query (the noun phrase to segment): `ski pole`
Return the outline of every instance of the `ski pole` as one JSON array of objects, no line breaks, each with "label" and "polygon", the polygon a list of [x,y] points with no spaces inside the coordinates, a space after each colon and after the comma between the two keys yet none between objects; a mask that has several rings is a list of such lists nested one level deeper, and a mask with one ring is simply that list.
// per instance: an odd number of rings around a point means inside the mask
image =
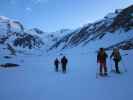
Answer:
[{"label": "ski pole", "polygon": [[126,69],[124,61],[122,59],[122,65],[125,72],[127,72],[127,69]]},{"label": "ski pole", "polygon": [[98,68],[99,66],[97,62],[97,64],[96,75],[96,80],[98,77]]},{"label": "ski pole", "polygon": [[114,71],[113,70],[113,63],[111,58],[110,60],[111,64],[111,68],[110,72]]},{"label": "ski pole", "polygon": [[127,56],[129,54],[124,54],[121,56]]}]

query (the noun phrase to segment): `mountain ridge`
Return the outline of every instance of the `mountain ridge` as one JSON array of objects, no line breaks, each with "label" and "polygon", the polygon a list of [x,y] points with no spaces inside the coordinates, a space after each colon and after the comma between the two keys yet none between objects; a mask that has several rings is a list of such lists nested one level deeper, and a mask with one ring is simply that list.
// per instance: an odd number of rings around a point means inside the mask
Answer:
[{"label": "mountain ridge", "polygon": [[[66,37],[64,37],[56,43],[49,48],[49,50],[51,50],[57,48],[61,45],[64,45],[60,48],[62,49],[71,47],[75,47],[81,44],[85,45],[91,42],[91,41],[95,41],[101,39],[106,35],[108,34],[112,34],[119,30],[123,31],[125,31],[121,33],[123,33],[126,32],[124,33],[128,32],[128,31],[133,29],[133,5],[132,5],[128,7],[123,9],[117,10],[113,13],[110,13],[105,16],[102,20],[92,23],[88,23],[88,24],[72,32],[71,35],[66,35]],[[132,33],[131,36],[133,36]]]}]

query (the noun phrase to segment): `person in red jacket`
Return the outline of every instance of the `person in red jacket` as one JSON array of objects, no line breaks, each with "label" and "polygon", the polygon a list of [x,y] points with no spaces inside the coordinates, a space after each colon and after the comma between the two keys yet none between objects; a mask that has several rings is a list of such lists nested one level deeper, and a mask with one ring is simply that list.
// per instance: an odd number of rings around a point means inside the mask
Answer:
[{"label": "person in red jacket", "polygon": [[[108,56],[104,49],[105,48],[100,48],[98,53],[97,56],[97,63],[101,64],[100,65],[100,75],[103,76],[103,75],[107,76],[108,74],[107,73],[107,69],[106,60]],[[104,69],[104,73],[103,71]]]}]

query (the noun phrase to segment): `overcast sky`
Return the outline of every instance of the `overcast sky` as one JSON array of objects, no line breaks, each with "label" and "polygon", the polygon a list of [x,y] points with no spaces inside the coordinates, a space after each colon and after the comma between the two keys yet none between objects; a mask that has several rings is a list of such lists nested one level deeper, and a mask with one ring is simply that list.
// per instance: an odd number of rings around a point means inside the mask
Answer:
[{"label": "overcast sky", "polygon": [[104,17],[107,13],[112,12],[116,9],[123,8],[124,8],[132,4],[133,4],[133,0],[0,0],[0,15],[3,16],[9,17],[9,18],[18,20],[23,23],[26,27],[30,28],[37,27],[43,30],[43,31],[50,32],[59,30],[63,28],[73,29],[77,28],[82,25],[86,24],[89,22],[93,22],[100,19]]}]

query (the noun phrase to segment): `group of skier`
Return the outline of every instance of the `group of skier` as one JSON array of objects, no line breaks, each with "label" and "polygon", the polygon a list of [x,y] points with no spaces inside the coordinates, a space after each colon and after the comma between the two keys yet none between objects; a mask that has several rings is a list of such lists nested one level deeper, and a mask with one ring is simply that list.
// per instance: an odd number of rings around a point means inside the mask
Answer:
[{"label": "group of skier", "polygon": [[67,56],[63,56],[61,59],[61,60],[60,62],[58,58],[55,59],[54,63],[55,67],[55,71],[58,72],[59,70],[59,64],[61,64],[63,74],[64,73],[66,73],[66,69],[68,61],[66,57]]},{"label": "group of skier", "polygon": [[[99,70],[100,68],[99,73],[99,75],[102,76],[107,76],[108,74],[107,64],[106,61],[108,57],[108,54],[106,53],[104,48],[100,48],[97,55],[97,64],[98,62],[100,66]],[[110,55],[110,59],[112,59],[112,57],[115,64],[115,72],[119,74],[120,74],[120,71],[118,66],[120,61],[121,61],[122,58],[120,52],[119,53],[119,48],[114,48],[112,54]],[[68,60],[66,57],[67,56],[63,56],[60,61],[57,57],[54,61],[55,69],[56,72],[60,71],[59,70],[59,65],[61,64],[63,74],[64,73],[66,73]]]},{"label": "group of skier", "polygon": [[[107,53],[106,53],[104,48],[100,48],[97,55],[97,63],[101,64],[100,65],[100,69],[99,74],[102,76],[107,76],[108,75],[107,70],[106,60],[108,57]],[[120,52],[119,53],[119,48],[114,48],[112,54],[110,55],[110,59],[112,59],[112,57],[115,64],[115,72],[119,74],[120,74],[120,71],[118,65],[122,58]]]}]

